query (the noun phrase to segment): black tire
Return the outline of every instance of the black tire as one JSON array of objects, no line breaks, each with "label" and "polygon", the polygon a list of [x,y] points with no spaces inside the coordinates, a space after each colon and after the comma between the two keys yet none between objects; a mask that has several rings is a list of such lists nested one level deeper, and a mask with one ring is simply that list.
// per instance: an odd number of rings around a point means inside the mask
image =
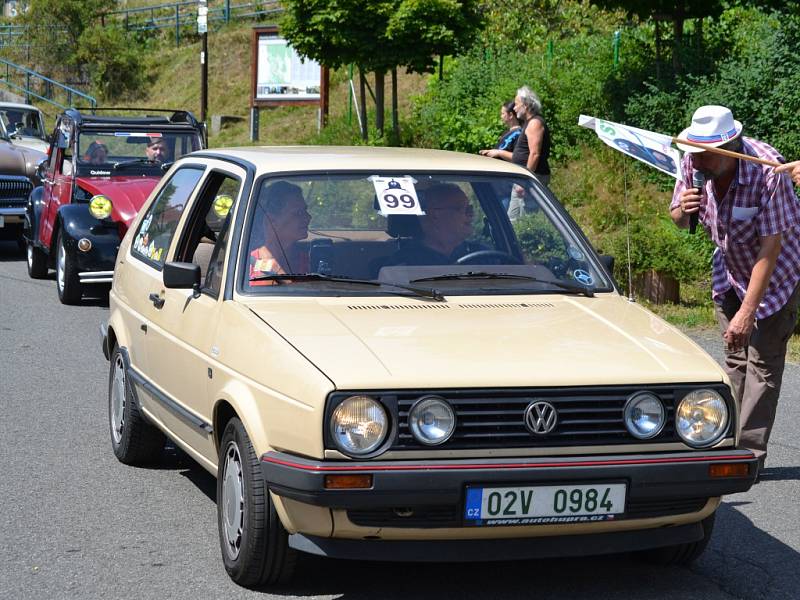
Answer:
[{"label": "black tire", "polygon": [[56,282],[59,299],[63,304],[70,305],[78,304],[81,300],[83,291],[78,274],[76,262],[71,256],[64,244],[64,234],[63,229],[59,231],[56,247]]},{"label": "black tire", "polygon": [[701,522],[704,532],[704,537],[700,540],[694,542],[669,546],[647,550],[640,553],[640,557],[648,563],[666,566],[674,565],[685,566],[690,564],[696,560],[705,550],[710,540],[713,530],[716,513],[713,513]]},{"label": "black tire", "polygon": [[112,446],[115,455],[121,463],[132,465],[142,465],[154,463],[161,457],[165,442],[165,435],[143,418],[136,403],[128,380],[123,357],[119,347],[115,345],[111,355],[108,390],[109,406],[109,422]]},{"label": "black tire", "polygon": [[33,245],[32,241],[28,240],[26,244],[26,249],[27,269],[29,277],[35,279],[41,279],[46,277],[48,273],[47,257],[42,250]]},{"label": "black tire", "polygon": [[269,584],[284,583],[291,579],[298,553],[288,546],[288,534],[281,523],[270,498],[266,483],[263,479],[259,461],[243,425],[238,418],[233,418],[226,425],[220,446],[217,485],[217,507],[219,536],[223,561],[226,570],[233,581],[242,586],[252,588]]}]

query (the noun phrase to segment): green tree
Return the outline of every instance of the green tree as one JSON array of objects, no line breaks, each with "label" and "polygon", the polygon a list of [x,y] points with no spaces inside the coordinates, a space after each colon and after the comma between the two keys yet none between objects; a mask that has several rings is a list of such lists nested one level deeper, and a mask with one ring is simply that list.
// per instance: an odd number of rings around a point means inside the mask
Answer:
[{"label": "green tree", "polygon": [[688,19],[698,19],[698,27],[702,32],[702,19],[709,17],[716,17],[720,15],[729,3],[724,0],[708,0],[704,2],[695,2],[688,0],[591,0],[592,3],[605,9],[621,8],[644,19],[653,19],[656,24],[656,46],[658,55],[660,44],[660,37],[659,22],[664,21],[672,22],[673,36],[673,66],[676,72],[681,72],[681,51],[683,40],[684,23]]},{"label": "green tree", "polygon": [[[300,54],[311,58],[328,67],[335,68],[352,63],[358,65],[361,88],[362,119],[365,119],[365,72],[375,73],[376,128],[381,135],[383,130],[384,79],[387,72],[392,72],[394,83],[396,67],[405,67],[413,71],[431,71],[436,63],[435,55],[461,52],[473,42],[481,23],[477,0],[372,0],[365,2],[358,0],[285,0],[283,4],[285,11],[281,23],[281,33]],[[396,90],[393,84],[393,122],[397,124],[396,107]],[[362,121],[362,134],[366,134],[366,124]]]},{"label": "green tree", "polygon": [[28,26],[28,35],[33,49],[32,58],[49,73],[56,72],[64,67],[80,67],[80,62],[77,56],[81,37],[86,29],[99,20],[100,15],[114,9],[116,5],[115,0],[31,0],[27,11],[21,17],[22,23]]},{"label": "green tree", "polygon": [[89,65],[89,72],[94,90],[105,99],[117,98],[141,90],[145,80],[142,66],[144,57],[143,53],[137,44],[132,44],[124,31],[117,27],[89,28],[81,35],[79,48],[76,57],[80,63]]}]

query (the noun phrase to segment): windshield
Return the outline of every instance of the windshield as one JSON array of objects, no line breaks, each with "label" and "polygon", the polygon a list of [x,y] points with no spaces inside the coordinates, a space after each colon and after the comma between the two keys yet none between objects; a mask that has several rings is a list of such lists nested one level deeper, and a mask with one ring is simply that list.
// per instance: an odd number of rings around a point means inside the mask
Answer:
[{"label": "windshield", "polygon": [[138,132],[105,130],[101,131],[83,130],[77,139],[78,149],[77,159],[78,175],[126,176],[143,174],[159,176],[163,174],[162,165],[173,162],[185,154],[200,149],[200,138],[196,132],[160,132],[155,129]]},{"label": "windshield", "polygon": [[44,125],[41,119],[38,110],[33,109],[2,107],[0,110],[0,119],[5,136],[19,135],[22,136],[35,137],[43,140],[47,139],[44,130]]},{"label": "windshield", "polygon": [[522,177],[451,174],[413,174],[359,173],[262,179],[256,186],[247,218],[245,267],[240,270],[240,291],[257,294],[352,295],[377,293],[366,282],[385,283],[377,292],[399,293],[388,288],[399,283],[449,294],[590,293],[613,289],[597,259],[569,219],[553,206],[538,182]]}]

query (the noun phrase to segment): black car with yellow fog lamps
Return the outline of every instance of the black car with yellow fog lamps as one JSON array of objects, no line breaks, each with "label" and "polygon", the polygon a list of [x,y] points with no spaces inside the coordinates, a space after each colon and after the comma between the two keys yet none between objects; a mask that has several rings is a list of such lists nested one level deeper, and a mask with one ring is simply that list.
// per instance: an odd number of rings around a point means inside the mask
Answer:
[{"label": "black car with yellow fog lamps", "polygon": [[28,273],[33,278],[43,278],[51,267],[55,268],[58,297],[65,304],[77,304],[90,284],[111,283],[119,244],[133,218],[173,161],[205,146],[205,132],[202,124],[186,111],[162,111],[147,109],[146,113],[167,113],[130,116],[110,113],[127,109],[95,109],[101,114],[89,114],[70,108],[57,119],[47,159],[41,162],[38,170],[42,184],[31,191],[27,206],[24,232],[27,247]]}]

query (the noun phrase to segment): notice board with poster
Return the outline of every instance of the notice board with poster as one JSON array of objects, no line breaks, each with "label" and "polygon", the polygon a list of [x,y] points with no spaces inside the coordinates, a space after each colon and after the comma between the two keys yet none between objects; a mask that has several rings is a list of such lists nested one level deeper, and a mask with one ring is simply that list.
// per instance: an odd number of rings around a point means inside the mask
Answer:
[{"label": "notice board with poster", "polygon": [[317,62],[300,56],[284,38],[280,37],[277,26],[253,27],[251,48],[252,52],[251,71],[251,107],[257,107],[302,104],[319,104],[323,118],[328,114],[328,69],[320,66]]}]

